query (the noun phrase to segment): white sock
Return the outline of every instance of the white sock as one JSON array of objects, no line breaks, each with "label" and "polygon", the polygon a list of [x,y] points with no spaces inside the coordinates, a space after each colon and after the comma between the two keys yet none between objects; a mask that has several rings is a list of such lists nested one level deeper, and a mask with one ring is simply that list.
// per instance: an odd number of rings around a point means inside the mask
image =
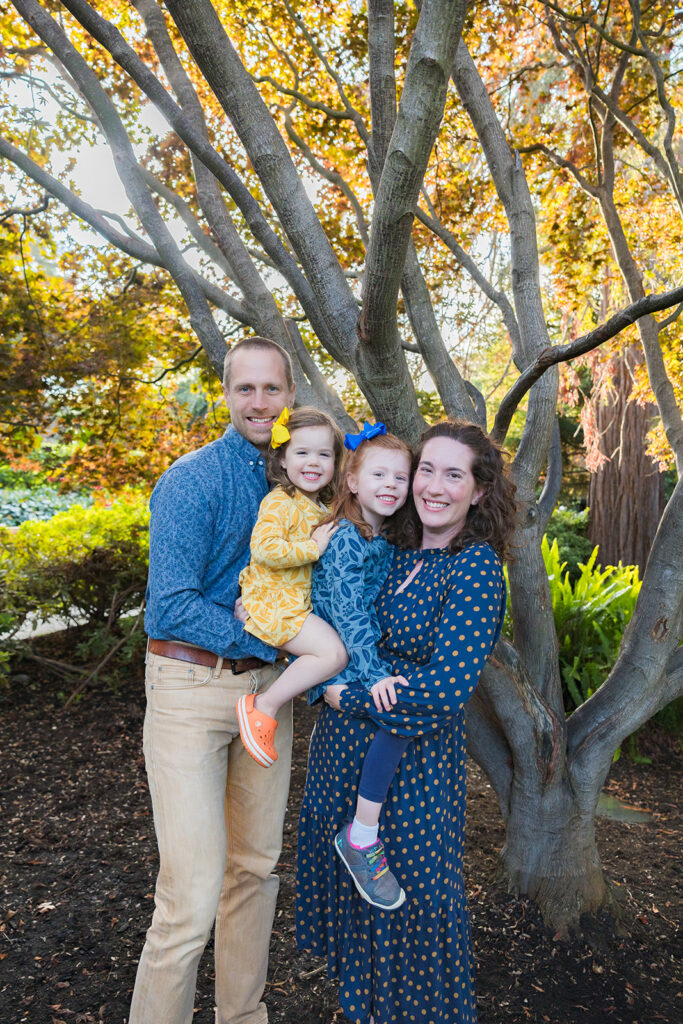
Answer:
[{"label": "white sock", "polygon": [[364,848],[373,844],[378,839],[378,824],[373,826],[367,826],[362,823],[354,816],[349,833],[349,840],[353,846]]}]

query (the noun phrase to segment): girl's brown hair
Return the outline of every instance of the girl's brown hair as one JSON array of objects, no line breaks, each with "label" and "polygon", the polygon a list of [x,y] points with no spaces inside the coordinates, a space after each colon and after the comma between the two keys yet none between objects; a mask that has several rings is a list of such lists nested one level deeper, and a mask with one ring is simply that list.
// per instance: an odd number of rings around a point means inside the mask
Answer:
[{"label": "girl's brown hair", "polygon": [[[510,558],[510,547],[517,523],[517,503],[514,496],[516,489],[508,474],[507,455],[478,425],[464,421],[446,420],[429,427],[421,437],[414,457],[413,470],[419,465],[426,443],[434,438],[445,437],[467,446],[474,455],[471,469],[476,485],[484,490],[476,505],[470,506],[464,526],[448,545],[450,552],[455,553],[474,543],[488,542],[503,560]],[[421,544],[422,526],[413,504],[406,526],[404,537],[408,547],[417,547]]]},{"label": "girl's brown hair", "polygon": [[[318,494],[319,500],[328,506],[339,488],[342,475],[343,435],[333,420],[325,413],[311,406],[303,406],[291,411],[287,425],[290,436],[296,430],[302,428],[324,426],[329,428],[332,434],[335,466],[332,480]],[[290,497],[294,495],[297,489],[290,481],[284,468],[281,463],[281,459],[290,441],[288,441],[275,448],[269,447],[266,458],[266,471],[271,484],[278,484]]]},{"label": "girl's brown hair", "polygon": [[[330,508],[330,513],[325,522],[344,518],[353,524],[361,535],[368,541],[373,537],[372,527],[364,520],[362,511],[357,495],[352,492],[348,486],[347,477],[350,473],[357,474],[361,466],[365,454],[374,449],[403,452],[407,455],[409,473],[412,459],[412,450],[406,443],[394,435],[387,433],[364,441],[354,450],[347,453],[343,468],[343,474],[339,488],[332,501]],[[406,514],[406,505],[413,502],[409,493],[406,504],[385,520],[382,530],[383,535],[393,543],[404,543],[403,537]]]}]

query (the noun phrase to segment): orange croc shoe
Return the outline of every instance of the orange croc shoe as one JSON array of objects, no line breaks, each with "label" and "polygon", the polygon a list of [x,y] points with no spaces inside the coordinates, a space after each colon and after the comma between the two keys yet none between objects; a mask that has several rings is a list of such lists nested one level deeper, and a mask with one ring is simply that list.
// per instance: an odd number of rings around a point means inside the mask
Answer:
[{"label": "orange croc shoe", "polygon": [[278,759],[274,744],[274,735],[278,724],[275,719],[258,711],[254,706],[255,694],[248,694],[240,697],[237,701],[236,706],[242,742],[249,753],[259,764],[265,767],[269,767]]}]

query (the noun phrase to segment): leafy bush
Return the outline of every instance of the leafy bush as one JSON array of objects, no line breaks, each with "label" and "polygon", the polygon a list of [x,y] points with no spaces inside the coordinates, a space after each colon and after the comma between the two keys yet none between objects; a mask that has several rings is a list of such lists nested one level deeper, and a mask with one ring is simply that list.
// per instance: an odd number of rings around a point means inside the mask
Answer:
[{"label": "leafy bush", "polygon": [[549,542],[557,541],[560,559],[565,565],[571,581],[576,581],[579,577],[581,572],[580,565],[586,563],[592,554],[592,545],[587,535],[589,509],[581,510],[558,506],[553,513],[546,530],[546,536]]},{"label": "leafy bush", "polygon": [[557,540],[550,545],[544,536],[542,549],[549,581],[559,644],[560,667],[565,693],[567,710],[581,705],[602,683],[615,662],[624,631],[632,615],[641,585],[637,566],[608,566],[603,568],[595,565],[598,549],[594,549],[586,563],[578,564],[579,575],[573,583],[560,556]]},{"label": "leafy bush", "polygon": [[148,530],[149,516],[146,500],[141,496],[127,496],[116,501],[109,507],[86,508],[75,506],[44,521],[25,522],[14,531],[0,526],[0,642],[10,640],[27,620],[37,623],[56,617],[68,624],[83,622],[106,624],[109,630],[123,613],[139,607],[144,596],[148,559]]},{"label": "leafy bush", "polygon": [[86,507],[92,504],[92,498],[85,494],[73,492],[69,493],[61,493],[54,488],[46,485],[35,487],[0,487],[0,525],[17,526],[30,520],[49,520],[58,512],[68,509],[75,505]]}]

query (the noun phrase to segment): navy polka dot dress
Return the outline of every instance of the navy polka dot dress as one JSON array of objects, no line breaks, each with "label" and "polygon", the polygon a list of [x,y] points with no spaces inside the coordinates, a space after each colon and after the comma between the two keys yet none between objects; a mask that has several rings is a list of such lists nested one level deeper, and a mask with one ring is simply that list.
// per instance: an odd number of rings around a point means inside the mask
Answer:
[{"label": "navy polka dot dress", "polygon": [[[476,1024],[470,927],[462,877],[465,801],[465,741],[463,708],[499,635],[504,611],[505,587],[500,560],[488,545],[479,543],[453,556],[443,549],[397,552],[377,607],[382,636],[380,655],[409,680],[393,712],[378,714],[366,691],[359,684],[344,691],[341,713],[323,705],[311,739],[306,788],[300,817],[297,901],[297,939],[300,946],[328,959],[328,975],[340,979],[340,1005],[346,1017],[357,1024],[367,1024],[372,1014],[376,1024]],[[359,774],[376,721],[413,739],[404,754],[384,805],[380,829],[391,867],[408,896],[398,911],[382,912],[362,900],[333,850],[333,837],[354,812]],[[414,580],[398,595],[396,591],[420,559],[424,561]]]}]

